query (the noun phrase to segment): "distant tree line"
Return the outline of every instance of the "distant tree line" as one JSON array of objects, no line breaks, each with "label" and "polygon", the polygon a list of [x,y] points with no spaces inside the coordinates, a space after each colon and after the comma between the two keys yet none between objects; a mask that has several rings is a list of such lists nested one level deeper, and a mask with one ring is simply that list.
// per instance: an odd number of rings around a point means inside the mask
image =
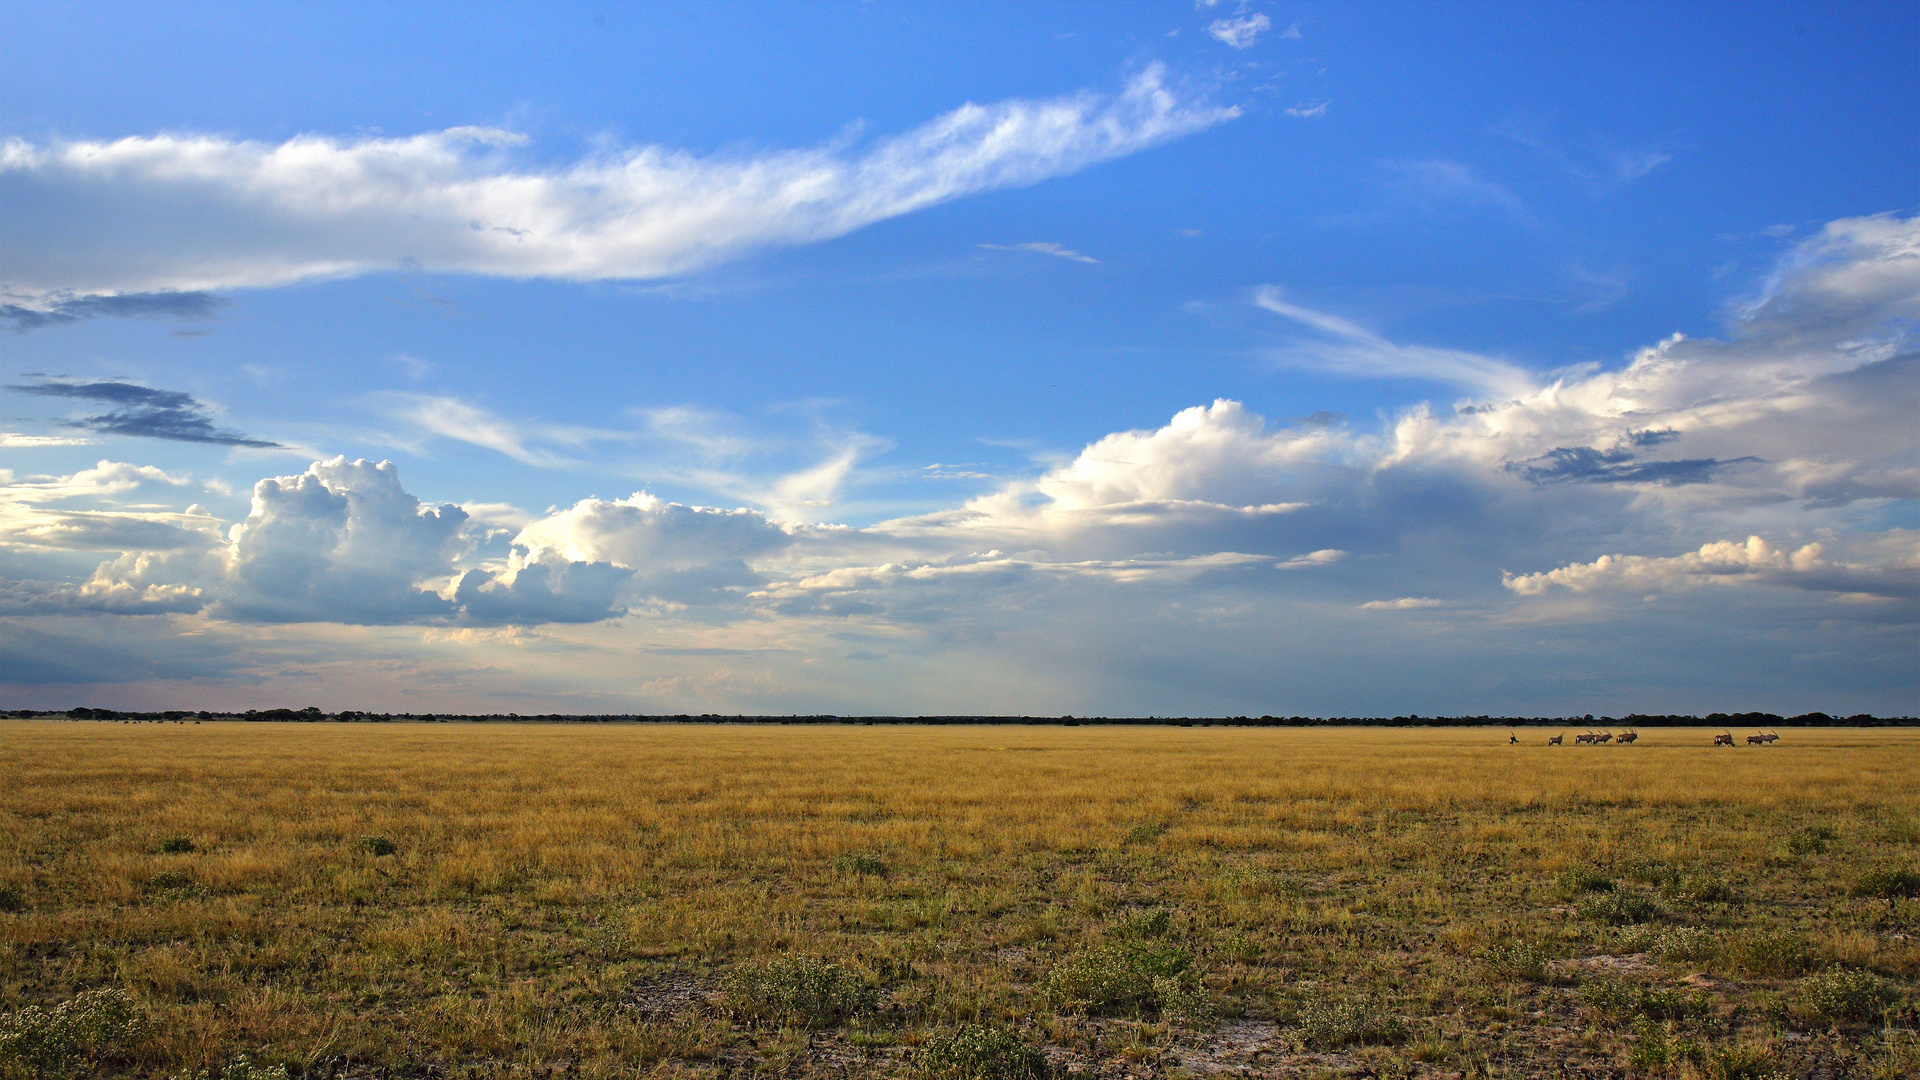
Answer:
[{"label": "distant tree line", "polygon": [[1920,717],[1836,716],[1818,712],[1787,716],[1765,712],[1711,713],[1704,716],[1665,714],[1631,714],[1620,717],[1586,715],[1566,717],[1440,716],[1346,717],[1273,716],[1187,717],[1106,717],[970,715],[900,716],[661,714],[508,714],[395,713],[349,710],[329,713],[310,705],[302,709],[128,711],[78,706],[63,712],[29,709],[0,710],[5,717],[130,722],[248,721],[277,722],[641,723],[795,725],[972,725],[1317,727],[1336,726],[1408,727],[1466,727],[1497,726],[1627,728],[1691,727],[1754,728],[1789,726],[1906,726],[1920,724]]}]

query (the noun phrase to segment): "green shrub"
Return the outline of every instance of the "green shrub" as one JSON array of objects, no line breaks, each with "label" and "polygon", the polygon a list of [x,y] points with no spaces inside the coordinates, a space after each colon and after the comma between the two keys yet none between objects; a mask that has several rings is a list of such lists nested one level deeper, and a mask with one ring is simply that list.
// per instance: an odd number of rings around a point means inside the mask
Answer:
[{"label": "green shrub", "polygon": [[1570,898],[1589,893],[1606,893],[1614,891],[1616,884],[1612,878],[1596,869],[1583,867],[1568,871],[1561,876],[1558,883],[1559,893]]},{"label": "green shrub", "polygon": [[1621,870],[1625,876],[1639,883],[1663,889],[1676,884],[1681,880],[1682,875],[1679,869],[1666,863],[1648,859],[1634,859],[1622,865]]},{"label": "green shrub", "polygon": [[1631,985],[1615,979],[1598,979],[1586,983],[1581,989],[1581,997],[1587,1005],[1609,1015],[1641,1018],[1649,1021],[1668,1020],[1681,1020],[1705,1014],[1711,1005],[1703,995],[1667,988]]},{"label": "green shrub", "polygon": [[853,875],[886,876],[889,867],[881,857],[868,853],[852,852],[842,854],[833,860],[834,867],[844,873]]},{"label": "green shrub", "polygon": [[1795,832],[1788,837],[1787,850],[1794,855],[1825,854],[1831,844],[1838,836],[1832,829],[1825,827],[1810,827]]},{"label": "green shrub", "polygon": [[1168,827],[1163,824],[1150,824],[1137,825],[1131,828],[1128,833],[1126,839],[1130,843],[1147,843],[1157,840],[1167,832]]},{"label": "green shrub", "polygon": [[1734,892],[1725,879],[1711,871],[1683,875],[1661,887],[1662,895],[1671,902],[1689,904],[1727,903],[1734,899]]},{"label": "green shrub", "polygon": [[1302,1005],[1293,1016],[1294,1037],[1303,1050],[1330,1051],[1358,1045],[1393,1045],[1405,1040],[1407,1032],[1403,1021],[1363,1000],[1317,998]]},{"label": "green shrub", "polygon": [[112,989],[85,992],[50,1009],[32,1005],[0,1018],[0,1075],[22,1075],[50,1080],[90,1074],[101,1060],[129,1050],[142,1037],[142,1024],[130,997],[123,990]]},{"label": "green shrub", "polygon": [[1727,958],[1751,974],[1762,976],[1781,977],[1800,974],[1811,969],[1815,962],[1814,951],[1806,940],[1796,935],[1785,933],[1770,933],[1737,937],[1725,945],[1723,951]]},{"label": "green shrub", "polygon": [[1667,928],[1655,925],[1644,924],[1628,927],[1620,931],[1616,939],[1619,946],[1633,952],[1647,953],[1664,960],[1679,961],[1700,961],[1710,959],[1720,951],[1719,939],[1712,931],[1700,928],[1686,927]]},{"label": "green shrub", "polygon": [[1665,916],[1666,912],[1660,902],[1645,894],[1626,889],[1590,895],[1578,905],[1579,915],[1615,926],[1651,922]]},{"label": "green shrub", "polygon": [[174,835],[163,840],[158,849],[164,853],[188,853],[196,850],[196,845],[192,838],[184,835]]},{"label": "green shrub", "polygon": [[1171,914],[1167,909],[1155,907],[1141,910],[1130,915],[1114,924],[1112,930],[1117,936],[1133,938],[1154,937],[1164,936],[1171,927]]},{"label": "green shrub", "polygon": [[13,886],[0,887],[0,912],[19,912],[26,910],[26,903],[22,890]]},{"label": "green shrub", "polygon": [[829,1026],[872,1009],[877,996],[872,986],[850,969],[813,957],[784,957],[736,971],[727,983],[728,1002],[737,1014],[749,1020],[774,1022],[787,1026],[818,1028]]},{"label": "green shrub", "polygon": [[1853,890],[1854,896],[1886,899],[1911,898],[1920,897],[1920,874],[1910,870],[1889,867],[1872,871],[1862,877],[1856,884]]},{"label": "green shrub", "polygon": [[1548,955],[1542,947],[1532,942],[1512,941],[1489,948],[1483,955],[1496,972],[1504,977],[1518,979],[1536,983],[1546,983],[1550,981],[1547,965]]},{"label": "green shrub", "polygon": [[1795,1004],[1801,1013],[1823,1021],[1846,1020],[1861,1022],[1872,1020],[1898,1000],[1898,990],[1885,980],[1869,972],[1835,965],[1803,979],[1795,994]]},{"label": "green shrub", "polygon": [[385,836],[363,836],[358,840],[357,845],[360,850],[376,857],[381,857],[393,855],[398,851],[397,843]]},{"label": "green shrub", "polygon": [[1098,946],[1083,953],[1049,973],[1043,986],[1047,998],[1062,1010],[1096,1016],[1166,1016],[1196,1018],[1205,1012],[1206,1000],[1189,953],[1170,943],[1128,938]]},{"label": "green shrub", "polygon": [[1054,1073],[1044,1055],[1011,1030],[968,1025],[953,1033],[929,1040],[920,1051],[916,1063],[920,1072],[931,1080],[1045,1080]]}]

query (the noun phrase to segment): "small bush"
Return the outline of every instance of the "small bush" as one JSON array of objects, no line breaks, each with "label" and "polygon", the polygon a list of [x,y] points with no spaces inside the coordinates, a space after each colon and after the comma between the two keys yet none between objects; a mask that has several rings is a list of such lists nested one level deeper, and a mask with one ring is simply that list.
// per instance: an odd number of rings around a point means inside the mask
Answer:
[{"label": "small bush", "polygon": [[381,857],[393,855],[398,851],[397,843],[385,836],[363,836],[358,840],[357,845],[360,850],[376,857]]},{"label": "small bush", "polygon": [[1825,827],[1811,827],[1797,831],[1789,836],[1787,842],[1787,850],[1794,855],[1825,854],[1831,844],[1838,836],[1832,829]]},{"label": "small bush", "polygon": [[877,876],[885,876],[888,870],[887,863],[877,855],[856,852],[842,854],[833,860],[834,867],[844,873],[854,875]]},{"label": "small bush", "polygon": [[289,1074],[285,1065],[254,1065],[248,1057],[243,1055],[217,1071],[202,1070],[197,1073],[181,1073],[177,1080],[289,1080]]},{"label": "small bush", "polygon": [[1920,897],[1920,874],[1910,870],[1894,868],[1883,868],[1869,872],[1858,881],[1853,890],[1854,896],[1894,900],[1892,899]]},{"label": "small bush", "polygon": [[1155,907],[1138,911],[1117,922],[1112,929],[1115,934],[1122,937],[1136,938],[1165,936],[1171,925],[1171,915],[1167,909]]},{"label": "small bush", "polygon": [[1650,896],[1635,891],[1618,890],[1590,895],[1578,905],[1579,915],[1615,926],[1651,922],[1665,916],[1666,912],[1660,903]]},{"label": "small bush", "polygon": [[736,971],[727,985],[729,1003],[736,1013],[750,1020],[769,1021],[788,1026],[824,1028],[870,1010],[875,1005],[876,992],[853,971],[825,960],[809,957],[786,957]]},{"label": "small bush", "polygon": [[1640,925],[1624,928],[1616,939],[1620,947],[1636,952],[1648,953],[1662,960],[1679,961],[1700,961],[1710,959],[1720,951],[1719,940],[1712,931],[1700,928],[1686,927],[1665,928],[1655,925]]},{"label": "small bush", "polygon": [[1678,883],[1682,876],[1680,870],[1670,864],[1648,859],[1635,859],[1624,864],[1621,868],[1624,875],[1639,883],[1663,889]]},{"label": "small bush", "polygon": [[917,1061],[919,1071],[930,1080],[1045,1080],[1054,1073],[1044,1055],[1014,1032],[1003,1028],[973,1026],[969,1025],[951,1034],[931,1039],[920,1051]]},{"label": "small bush", "polygon": [[47,1080],[90,1074],[101,1060],[129,1050],[142,1036],[142,1025],[130,997],[123,990],[88,991],[50,1009],[30,1006],[0,1018],[0,1072],[16,1071]]},{"label": "small bush", "polygon": [[1718,874],[1707,872],[1683,875],[1662,886],[1662,895],[1671,902],[1691,905],[1730,902],[1735,898],[1730,885]]},{"label": "small bush", "polygon": [[1163,824],[1142,824],[1131,827],[1126,838],[1128,843],[1149,843],[1157,840],[1167,832],[1167,826]]},{"label": "small bush", "polygon": [[1581,997],[1586,1004],[1604,1013],[1624,1017],[1638,1017],[1649,1021],[1680,1020],[1707,1013],[1711,1005],[1703,995],[1658,987],[1636,987],[1614,979],[1599,979],[1587,983],[1581,989]]},{"label": "small bush", "polygon": [[1532,942],[1513,941],[1488,949],[1483,955],[1496,972],[1505,977],[1540,983],[1548,982],[1547,954],[1543,948]]},{"label": "small bush", "polygon": [[1404,1041],[1407,1033],[1404,1022],[1362,1000],[1337,1000],[1319,999],[1306,1003],[1293,1017],[1294,1036],[1303,1050],[1328,1051],[1358,1045],[1391,1045]]},{"label": "small bush", "polygon": [[19,912],[26,910],[26,903],[22,890],[13,886],[0,887],[0,912]]},{"label": "small bush", "polygon": [[1801,1013],[1822,1020],[1870,1021],[1898,1000],[1898,991],[1885,980],[1869,972],[1851,968],[1835,966],[1805,978],[1796,990],[1795,1003]]},{"label": "small bush", "polygon": [[1204,1011],[1205,999],[1189,953],[1170,943],[1134,939],[1117,941],[1091,949],[1050,972],[1043,985],[1047,996],[1061,1010],[1096,1016],[1151,1016],[1163,1014],[1193,1017]]},{"label": "small bush", "polygon": [[1814,967],[1814,952],[1809,943],[1799,936],[1783,933],[1773,933],[1737,937],[1723,948],[1727,958],[1751,974],[1762,976],[1781,977],[1800,974]]},{"label": "small bush", "polygon": [[174,835],[165,839],[160,843],[159,850],[163,853],[189,853],[196,850],[196,845],[192,838],[184,835]]},{"label": "small bush", "polygon": [[1559,880],[1559,890],[1564,896],[1575,897],[1589,893],[1608,893],[1614,891],[1616,884],[1612,878],[1593,868],[1578,868],[1564,873]]}]

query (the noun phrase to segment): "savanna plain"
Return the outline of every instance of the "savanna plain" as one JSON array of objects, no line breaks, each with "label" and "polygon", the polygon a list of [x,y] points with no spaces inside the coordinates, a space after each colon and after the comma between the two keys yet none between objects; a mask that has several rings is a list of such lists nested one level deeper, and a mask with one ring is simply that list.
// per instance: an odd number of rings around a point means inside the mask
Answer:
[{"label": "savanna plain", "polygon": [[1920,954],[1920,729],[1783,729],[1775,746],[1713,748],[1713,730],[1655,729],[1630,746],[1544,746],[1552,731],[1491,729],[143,723],[0,721],[0,1077],[885,1077],[970,1079],[1140,1076],[1877,1078],[1920,1077],[1915,1005]]}]

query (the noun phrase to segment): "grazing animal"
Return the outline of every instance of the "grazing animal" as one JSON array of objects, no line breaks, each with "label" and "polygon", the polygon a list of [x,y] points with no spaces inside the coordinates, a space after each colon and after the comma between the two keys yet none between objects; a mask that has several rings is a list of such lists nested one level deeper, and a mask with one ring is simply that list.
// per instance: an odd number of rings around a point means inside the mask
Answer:
[{"label": "grazing animal", "polygon": [[1729,732],[1715,736],[1713,745],[1717,747],[1721,746],[1734,747],[1736,744],[1733,737]]},{"label": "grazing animal", "polygon": [[1564,733],[1550,737],[1546,744],[1556,746],[1564,744]]},{"label": "grazing animal", "polygon": [[1780,738],[1776,732],[1768,731],[1763,737],[1765,743],[1769,745],[1779,740]]},{"label": "grazing animal", "polygon": [[1597,738],[1594,733],[1588,732],[1576,736],[1575,740],[1576,744],[1594,744]]},{"label": "grazing animal", "polygon": [[1599,734],[1595,738],[1595,744],[1604,744],[1612,741],[1614,737],[1612,733],[1607,732]]},{"label": "grazing animal", "polygon": [[1519,743],[1518,737],[1514,733],[1510,732],[1509,745],[1515,745]]},{"label": "grazing animal", "polygon": [[1634,743],[1638,737],[1637,732],[1631,731],[1621,734],[1617,737],[1617,741],[1621,744],[1625,745]]}]

